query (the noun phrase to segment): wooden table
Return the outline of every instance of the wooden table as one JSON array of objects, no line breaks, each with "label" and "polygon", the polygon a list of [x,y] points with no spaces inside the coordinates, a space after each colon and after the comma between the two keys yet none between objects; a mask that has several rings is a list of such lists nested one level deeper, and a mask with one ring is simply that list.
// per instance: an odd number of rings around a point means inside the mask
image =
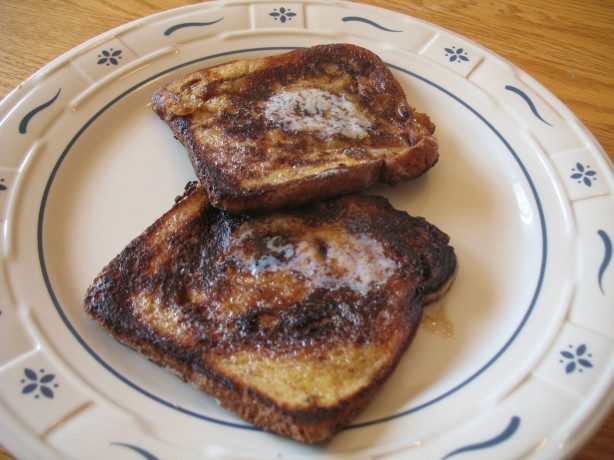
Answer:
[{"label": "wooden table", "polygon": [[[614,161],[614,3],[607,0],[512,0],[502,1],[480,0],[357,0],[361,2],[380,6],[432,22],[477,42],[510,61],[537,79],[566,104],[592,132],[610,157]],[[153,13],[198,2],[186,0],[30,0],[1,0],[0,8],[0,99],[40,67],[79,44],[114,27]],[[575,458],[584,460],[614,458],[614,413]],[[0,460],[12,458],[0,445]]]}]

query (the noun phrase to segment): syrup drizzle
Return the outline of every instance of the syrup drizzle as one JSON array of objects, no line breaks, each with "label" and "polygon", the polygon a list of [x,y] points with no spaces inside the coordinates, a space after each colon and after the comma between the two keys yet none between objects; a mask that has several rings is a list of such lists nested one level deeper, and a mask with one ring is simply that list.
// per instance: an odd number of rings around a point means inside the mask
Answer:
[{"label": "syrup drizzle", "polygon": [[421,323],[421,328],[427,331],[434,336],[442,338],[446,340],[451,340],[453,336],[454,330],[453,324],[449,319],[446,312],[446,305],[444,301],[441,301],[425,307]]}]

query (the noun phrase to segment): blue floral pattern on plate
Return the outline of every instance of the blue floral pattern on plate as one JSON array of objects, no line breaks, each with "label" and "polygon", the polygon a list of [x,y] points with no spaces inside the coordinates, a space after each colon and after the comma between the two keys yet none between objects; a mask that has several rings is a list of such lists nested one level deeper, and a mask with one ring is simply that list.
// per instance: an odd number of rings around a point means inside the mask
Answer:
[{"label": "blue floral pattern on plate", "polygon": [[297,16],[297,13],[292,12],[290,8],[280,7],[278,11],[275,7],[274,11],[268,14],[276,20],[278,20],[282,23],[292,20],[293,17]]},{"label": "blue floral pattern on plate", "polygon": [[463,48],[457,48],[454,46],[444,48],[445,56],[449,58],[449,62],[458,62],[456,63],[469,62],[470,60],[468,54]]},{"label": "blue floral pattern on plate", "polygon": [[122,50],[114,50],[112,47],[108,50],[103,50],[98,56],[99,60],[97,62],[98,65],[104,65],[108,66],[113,65],[118,65],[121,58]]},{"label": "blue floral pattern on plate", "polygon": [[584,165],[579,162],[577,162],[575,168],[571,168],[574,173],[569,177],[572,179],[577,180],[577,183],[582,183],[588,187],[592,186],[593,181],[597,180],[597,172],[592,169],[590,165]]},{"label": "blue floral pattern on plate", "polygon": [[20,381],[24,386],[22,389],[22,394],[33,394],[37,400],[41,395],[52,400],[54,397],[54,393],[53,389],[60,386],[56,383],[52,383],[55,379],[55,374],[46,373],[45,369],[40,369],[40,373],[34,370],[29,368],[25,368],[24,371],[25,378]]},{"label": "blue floral pattern on plate", "polygon": [[585,369],[593,368],[592,362],[587,358],[592,358],[592,354],[587,352],[587,347],[584,343],[574,349],[573,345],[568,346],[571,351],[567,350],[562,350],[560,353],[563,358],[559,361],[565,365],[565,371],[568,375],[577,371],[581,373]]}]

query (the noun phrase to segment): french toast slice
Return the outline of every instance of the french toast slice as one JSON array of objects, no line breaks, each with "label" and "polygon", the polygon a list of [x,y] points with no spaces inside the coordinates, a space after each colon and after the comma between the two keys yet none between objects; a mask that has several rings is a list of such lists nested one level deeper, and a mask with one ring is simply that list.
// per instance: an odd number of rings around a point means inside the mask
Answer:
[{"label": "french toast slice", "polygon": [[438,146],[434,134],[435,126],[427,115],[418,112],[408,104],[404,91],[389,69],[377,55],[363,48],[348,44],[330,44],[301,49],[262,58],[239,60],[197,71],[181,77],[156,91],[152,98],[152,108],[169,126],[187,150],[197,177],[205,188],[213,205],[234,213],[270,210],[307,203],[316,200],[362,190],[376,182],[393,184],[420,176],[438,161]]},{"label": "french toast slice", "polygon": [[352,195],[261,216],[234,215],[211,206],[201,185],[191,182],[173,207],[133,241],[99,273],[85,295],[84,308],[88,315],[115,338],[218,400],[219,404],[262,429],[309,443],[326,442],[366,406],[393,371],[419,326],[425,297],[434,300],[447,290],[455,273],[456,258],[445,234],[421,218],[415,218],[393,208],[384,197]]}]

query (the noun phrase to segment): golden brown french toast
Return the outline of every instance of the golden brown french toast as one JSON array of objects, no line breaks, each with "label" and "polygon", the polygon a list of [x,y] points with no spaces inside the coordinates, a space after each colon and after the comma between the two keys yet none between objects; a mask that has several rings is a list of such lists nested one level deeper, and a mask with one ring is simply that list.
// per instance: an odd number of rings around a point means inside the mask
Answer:
[{"label": "golden brown french toast", "polygon": [[187,150],[197,176],[205,188],[213,205],[234,213],[276,209],[361,190],[378,181],[391,184],[418,177],[438,161],[437,141],[433,135],[435,127],[427,115],[418,112],[408,104],[403,90],[386,65],[373,52],[347,43],[316,46],[262,58],[239,60],[197,71],[178,78],[156,92],[152,99],[152,108],[169,126]]},{"label": "golden brown french toast", "polygon": [[201,186],[192,182],[177,203],[106,266],[87,291],[84,303],[87,314],[119,341],[133,348],[219,401],[221,405],[262,429],[309,443],[325,442],[362,410],[392,372],[418,328],[425,297],[434,300],[448,288],[455,272],[456,258],[445,234],[421,218],[415,218],[394,209],[384,197],[351,195],[271,214],[250,217],[234,215],[211,206]]}]

